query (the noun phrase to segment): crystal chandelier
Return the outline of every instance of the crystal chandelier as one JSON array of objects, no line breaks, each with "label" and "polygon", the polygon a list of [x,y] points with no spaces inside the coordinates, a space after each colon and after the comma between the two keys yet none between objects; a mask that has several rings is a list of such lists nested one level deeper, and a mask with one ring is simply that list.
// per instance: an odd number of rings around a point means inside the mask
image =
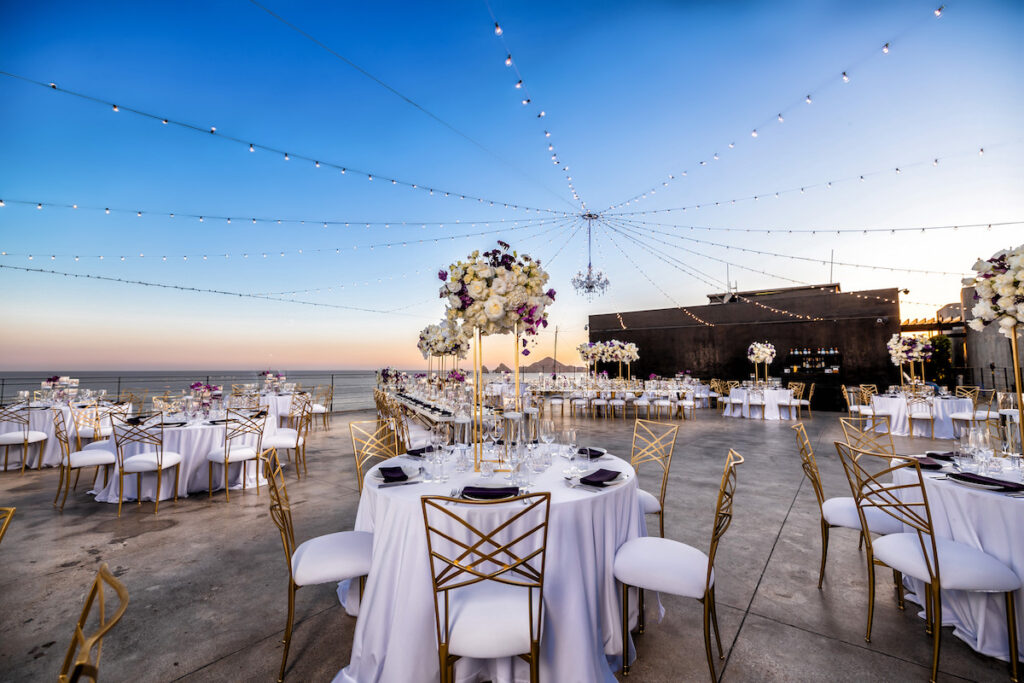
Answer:
[{"label": "crystal chandelier", "polygon": [[600,217],[596,214],[586,213],[581,217],[587,220],[588,248],[588,265],[585,272],[581,270],[572,278],[571,283],[577,293],[587,297],[588,301],[592,301],[594,297],[604,294],[610,285],[610,281],[601,270],[593,268],[592,263],[592,221]]}]

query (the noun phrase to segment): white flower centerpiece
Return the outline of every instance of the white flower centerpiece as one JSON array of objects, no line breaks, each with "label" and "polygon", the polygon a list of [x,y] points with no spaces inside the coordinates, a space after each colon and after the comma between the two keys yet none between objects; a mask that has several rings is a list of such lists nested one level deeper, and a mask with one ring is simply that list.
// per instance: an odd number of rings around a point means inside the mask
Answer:
[{"label": "white flower centerpiece", "polygon": [[443,377],[446,369],[446,361],[450,360],[452,364],[449,369],[454,369],[457,359],[465,359],[468,355],[469,341],[461,327],[456,323],[446,318],[439,323],[426,326],[420,333],[417,347],[424,359],[428,360],[428,376],[433,370],[433,359],[438,359],[438,365],[436,371],[437,377]]},{"label": "white flower centerpiece", "polygon": [[[446,321],[459,327],[463,338],[475,336],[474,355],[474,377],[481,378],[483,336],[515,334],[514,372],[516,407],[520,400],[519,356],[530,354],[528,337],[535,336],[548,325],[548,307],[555,301],[555,289],[546,288],[550,276],[539,261],[511,249],[509,243],[498,240],[498,248],[485,252],[473,251],[466,259],[452,263],[447,270],[439,270],[438,277],[444,283],[440,289],[440,297],[446,300]],[[478,471],[482,455],[482,418],[483,382],[474,381],[474,436],[475,466]]]},{"label": "white flower centerpiece", "polygon": [[768,378],[768,365],[774,361],[776,354],[776,348],[770,343],[766,341],[764,342],[754,342],[749,345],[747,353],[748,360],[754,363],[755,367],[755,381],[757,381],[759,376],[759,366],[764,363],[764,378],[766,382]]},{"label": "white flower centerpiece", "polygon": [[904,382],[902,364],[909,364],[911,379],[914,384],[918,382],[915,363],[920,362],[920,381],[924,382],[925,376],[924,362],[930,359],[934,351],[933,345],[928,340],[909,336],[905,337],[896,333],[886,343],[891,362],[900,369],[901,386]]},{"label": "white flower centerpiece", "polygon": [[[975,287],[975,304],[972,310],[974,317],[968,324],[973,330],[980,331],[990,324],[997,323],[1001,334],[1010,339],[1017,400],[1017,411],[1022,409],[1022,385],[1018,336],[1024,322],[1024,243],[1012,249],[999,251],[987,260],[979,259],[972,268],[975,272],[975,276],[964,280],[963,284]],[[1024,416],[1018,412],[1017,422],[1019,427],[1021,443],[1024,444]]]}]

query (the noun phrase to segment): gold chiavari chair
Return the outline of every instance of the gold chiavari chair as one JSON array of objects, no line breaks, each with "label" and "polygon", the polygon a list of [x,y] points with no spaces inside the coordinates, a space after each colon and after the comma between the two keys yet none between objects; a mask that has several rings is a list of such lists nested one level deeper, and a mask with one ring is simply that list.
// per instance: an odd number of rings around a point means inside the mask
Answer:
[{"label": "gold chiavari chair", "polygon": [[226,405],[230,408],[237,410],[256,411],[260,410],[260,398],[258,394],[250,393],[242,393],[240,394],[234,394],[226,398]]},{"label": "gold chiavari chair", "polygon": [[16,404],[0,405],[0,426],[7,422],[7,428],[13,425],[14,429],[0,433],[0,446],[4,446],[4,471],[8,470],[10,447],[21,447],[21,473],[23,475],[28,461],[29,447],[33,444],[39,444],[39,456],[36,469],[40,469],[42,462],[42,444],[48,437],[45,432],[30,429],[30,407],[24,403]]},{"label": "gold chiavari chair", "polygon": [[653,421],[636,419],[634,425],[631,453],[631,464],[637,471],[641,464],[649,462],[658,464],[661,468],[661,482],[658,498],[643,489],[638,489],[638,496],[645,514],[658,515],[660,535],[664,538],[664,508],[668,478],[675,443],[679,426]]},{"label": "gold chiavari chair", "polygon": [[108,482],[110,468],[118,462],[112,449],[116,447],[109,441],[87,443],[85,448],[72,452],[63,411],[59,409],[52,409],[54,432],[61,451],[60,476],[57,492],[53,502],[54,508],[63,488],[63,497],[59,510],[63,510],[71,484],[71,472],[75,471],[74,487],[76,490],[81,469],[89,467],[96,467],[93,482],[94,485],[100,468],[104,470],[104,488]]},{"label": "gold chiavari chair", "polygon": [[730,449],[725,464],[716,507],[709,551],[707,555],[694,547],[672,540],[654,537],[635,538],[624,543],[614,555],[614,577],[622,583],[622,638],[623,676],[628,675],[629,610],[628,599],[630,586],[640,589],[639,632],[644,631],[644,610],[643,591],[647,589],[697,599],[702,603],[705,651],[712,680],[717,681],[709,633],[713,625],[720,659],[724,659],[716,612],[714,562],[719,542],[731,524],[733,503],[737,477],[735,469],[745,461],[741,455]]},{"label": "gold chiavari chair", "polygon": [[[895,449],[890,428],[890,422],[888,416],[878,417],[842,418],[839,419],[846,443],[858,449],[891,455],[895,454]],[[879,427],[884,430],[879,432]]]},{"label": "gold chiavari chair", "polygon": [[247,466],[249,461],[256,461],[257,468],[256,487],[259,494],[259,469],[258,458],[262,448],[262,441],[267,415],[266,411],[261,411],[255,414],[228,408],[225,426],[225,435],[223,445],[213,449],[206,456],[208,463],[208,494],[212,499],[213,489],[213,464],[223,464],[225,500],[230,502],[229,465],[240,462],[242,470],[242,487],[244,491],[247,486]]},{"label": "gold chiavari chair", "polygon": [[861,396],[861,403],[865,405],[871,405],[871,397],[878,395],[877,385],[871,384],[860,384],[859,388]]},{"label": "gold chiavari chair", "polygon": [[299,422],[303,415],[303,413],[312,403],[312,399],[309,394],[296,391],[292,395],[289,408],[289,412],[286,418],[286,427],[292,429],[296,429]]},{"label": "gold chiavari chair", "polygon": [[979,394],[980,390],[979,386],[964,385],[962,386],[957,386],[954,391],[955,398],[968,398],[975,402]]},{"label": "gold chiavari chair", "polygon": [[130,406],[130,411],[136,413],[143,413],[149,390],[145,389],[122,389],[118,398],[118,403],[127,404]]},{"label": "gold chiavari chair", "polygon": [[[837,442],[837,450],[850,479],[852,491],[866,531],[870,531],[871,520],[863,512],[870,508],[889,516],[906,531],[890,534],[868,541],[877,557],[896,572],[903,573],[925,583],[926,630],[933,638],[933,654],[930,680],[935,681],[937,676],[942,624],[942,589],[986,593],[1003,592],[1005,596],[1011,681],[1018,681],[1018,649],[1014,592],[1023,586],[1020,577],[1001,561],[975,546],[936,536],[920,463],[915,459],[892,459],[886,455],[868,452]],[[869,604],[867,634],[870,639],[872,612]]]},{"label": "gold chiavari chair", "polygon": [[329,423],[333,401],[333,388],[330,384],[319,387],[314,391],[311,410],[314,417],[319,415],[324,429],[329,431],[330,427]]},{"label": "gold chiavari chair", "polygon": [[[454,681],[453,664],[461,657],[473,658],[518,657],[529,663],[531,683],[538,683],[547,535],[551,493],[544,491],[496,501],[471,501],[439,496],[425,496],[421,498],[433,584],[437,646],[442,682]],[[491,522],[486,529],[476,526],[465,519],[471,514],[476,519]]]},{"label": "gold chiavari chair", "polygon": [[763,388],[751,388],[747,390],[748,402],[748,410],[753,410],[754,408],[758,408],[760,412],[760,418],[764,421],[766,410],[766,400]]},{"label": "gold chiavari chair", "polygon": [[311,404],[307,401],[301,404],[299,411],[294,417],[295,428],[280,428],[271,434],[264,435],[262,442],[262,447],[288,451],[291,458],[294,453],[295,470],[297,478],[301,478],[300,466],[302,473],[306,473],[305,447],[312,416],[310,409]]},{"label": "gold chiavari chair", "polygon": [[[808,417],[813,417],[812,405],[815,388],[815,383],[813,381],[809,387],[807,398],[801,397],[799,403],[801,408],[806,407],[808,411]],[[798,418],[800,414],[798,408]]]},{"label": "gold chiavari chair", "polygon": [[356,464],[358,489],[361,494],[364,482],[365,470],[374,465],[373,460],[385,460],[398,456],[399,450],[394,418],[382,420],[357,421],[350,423],[350,432]]},{"label": "gold chiavari chair", "polygon": [[852,418],[857,416],[860,414],[861,406],[859,403],[851,402],[851,397],[847,387],[843,385],[840,386],[842,396],[847,410],[848,416]]},{"label": "gold chiavari chair", "polygon": [[930,425],[930,438],[934,439],[935,421],[935,409],[932,397],[920,395],[911,395],[906,398],[907,408],[907,415],[909,431],[909,436],[914,439],[914,421],[927,421]]},{"label": "gold chiavari chair", "polygon": [[75,429],[76,446],[78,450],[84,450],[83,441],[94,443],[104,439],[108,439],[112,436],[113,430],[111,419],[111,414],[124,412],[124,407],[116,405],[110,406],[101,406],[95,402],[82,406],[71,408],[71,413]]},{"label": "gold chiavari chair", "polygon": [[[174,477],[173,498],[177,501],[182,456],[176,452],[164,450],[163,440],[162,414],[156,413],[129,417],[122,415],[113,415],[114,437],[117,458],[119,485],[118,518],[121,513],[124,494],[124,476],[136,474],[137,504],[142,505],[142,474],[155,472],[157,476],[154,513],[158,512],[161,490],[162,474],[165,469],[174,468]],[[125,448],[138,446],[142,452],[125,456]]]},{"label": "gold chiavari chair", "polygon": [[795,418],[799,420],[800,414],[801,402],[805,386],[803,382],[790,381],[787,387],[791,392],[791,398],[779,401],[778,404],[780,411],[780,418],[782,409],[786,409],[788,419],[794,419],[794,410],[796,413]]},{"label": "gold chiavari chair", "polygon": [[332,583],[358,578],[362,589],[364,577],[368,574],[371,566],[373,537],[371,533],[360,531],[346,531],[328,534],[310,539],[296,546],[292,516],[282,468],[276,450],[271,448],[261,452],[259,458],[263,463],[270,496],[270,516],[280,533],[289,575],[288,613],[283,642],[284,648],[278,682],[283,682],[285,673],[295,615],[295,593],[301,586]]},{"label": "gold chiavari chair", "polygon": [[[103,563],[93,581],[80,617],[76,625],[69,648],[62,665],[58,679],[59,683],[72,683],[85,678],[96,682],[99,675],[99,662],[101,654],[103,637],[119,622],[127,609],[129,597],[126,587],[110,571],[107,563]],[[119,603],[117,609],[107,616],[106,591],[111,590],[116,594]],[[84,629],[92,619],[93,605],[97,606],[96,630],[86,637]]]},{"label": "gold chiavari chair", "polygon": [[13,518],[16,508],[14,507],[0,507],[0,542],[2,542],[4,536]]},{"label": "gold chiavari chair", "polygon": [[231,386],[231,394],[234,396],[240,396],[246,394],[245,386],[242,384],[237,384],[233,383]]}]

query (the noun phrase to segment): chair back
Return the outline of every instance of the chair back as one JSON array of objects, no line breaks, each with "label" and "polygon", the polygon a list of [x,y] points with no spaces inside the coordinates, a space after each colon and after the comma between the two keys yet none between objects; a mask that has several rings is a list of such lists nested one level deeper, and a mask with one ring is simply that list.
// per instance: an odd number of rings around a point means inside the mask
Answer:
[{"label": "chair back", "polygon": [[792,393],[792,398],[795,400],[799,400],[803,398],[805,388],[805,384],[801,382],[790,381],[787,387]]},{"label": "chair back", "polygon": [[861,402],[864,405],[871,405],[871,398],[878,394],[877,386],[873,384],[861,384],[859,387]]},{"label": "chair back", "polygon": [[[551,493],[543,492],[522,495],[514,498],[495,501],[470,501],[440,496],[425,496],[421,498],[432,578],[438,644],[448,643],[450,591],[487,581],[525,588],[529,602],[530,641],[539,642],[540,635],[547,536]],[[466,518],[488,522],[487,528],[480,528]]]},{"label": "chair back", "polygon": [[4,536],[16,510],[16,507],[0,507],[0,541],[1,543]]},{"label": "chair back", "polygon": [[[840,423],[847,443],[854,447],[869,451],[885,453],[891,455],[896,452],[892,438],[888,416],[871,416],[856,418],[840,418]],[[881,427],[885,427],[882,433],[877,430]]]},{"label": "chair back", "polygon": [[808,402],[809,402],[813,399],[815,388],[815,384],[813,381],[811,384],[810,382],[807,398]]},{"label": "chair back", "polygon": [[662,469],[662,474],[659,499],[663,510],[667,486],[668,476],[678,429],[677,425],[647,420],[636,419],[634,425],[631,453],[631,465],[637,470],[641,464],[648,462],[657,463]]},{"label": "chair back", "polygon": [[292,518],[283,470],[276,449],[271,448],[259,453],[259,460],[263,462],[264,470],[271,501],[269,508],[271,518],[280,533],[290,580],[292,576],[291,560],[296,547]]},{"label": "chair back", "polygon": [[113,434],[119,468],[123,469],[125,456],[124,451],[125,446],[137,444],[143,446],[150,446],[157,456],[157,466],[163,469],[163,430],[162,423],[163,415],[159,413],[145,413],[132,416],[117,414],[112,414]]},{"label": "chair back", "polygon": [[[995,389],[979,389],[976,397],[974,401],[974,410],[984,410],[990,413],[993,411],[993,404],[995,401],[997,393]],[[998,404],[994,407],[998,410]]]},{"label": "chair back", "polygon": [[23,403],[16,404],[0,405],[0,423],[9,423],[15,425],[16,429],[9,431],[20,431],[27,433],[29,429],[29,413],[28,406]]},{"label": "chair back", "polygon": [[59,445],[61,453],[61,463],[65,465],[70,463],[70,443],[64,414],[62,410],[58,408],[52,408],[52,416],[54,427],[54,435]]},{"label": "chair back", "polygon": [[791,427],[796,433],[796,439],[801,459],[802,467],[805,475],[812,485],[820,511],[825,499],[819,471],[814,453],[803,423],[797,423]]},{"label": "chair back", "polygon": [[972,400],[972,403],[976,403],[981,388],[977,386],[963,385],[965,386],[957,386],[954,393],[956,398],[968,398]]},{"label": "chair back", "polygon": [[744,457],[730,448],[728,453],[724,468],[717,501],[712,536],[708,556],[708,569],[706,579],[706,590],[710,590],[716,553],[720,541],[731,524],[734,495],[737,482],[736,468],[744,462]]},{"label": "chair back", "polygon": [[934,407],[932,398],[924,395],[909,395],[906,399],[908,415],[912,417],[917,416],[932,416]]},{"label": "chair back", "polygon": [[225,458],[227,458],[233,440],[247,438],[251,436],[255,437],[255,448],[257,453],[262,452],[262,439],[267,417],[267,411],[261,411],[254,413],[250,411],[242,411],[234,409],[228,409],[226,414],[224,448],[225,446]]},{"label": "chair back", "polygon": [[[98,677],[99,667],[103,638],[123,616],[127,608],[129,597],[126,587],[111,573],[107,564],[103,562],[93,581],[60,671],[58,679],[60,683],[77,681],[83,676],[95,681]],[[119,602],[117,608],[111,614],[107,614],[106,596],[109,589],[115,593]],[[95,611],[96,630],[86,636],[85,629]]]},{"label": "chair back", "polygon": [[362,492],[365,470],[373,466],[372,460],[386,460],[397,456],[399,452],[394,419],[379,420],[357,421],[350,423],[350,434],[356,463],[358,490]]},{"label": "chair back", "polygon": [[[863,513],[866,507],[873,507],[902,523],[906,532],[915,534],[920,544],[923,558],[933,586],[941,585],[939,572],[938,557],[931,515],[919,462],[914,458],[893,458],[891,454],[874,452],[854,447],[847,443],[835,442],[836,448],[847,475],[866,541],[870,550],[871,532],[867,516]],[[904,481],[895,484],[897,478]],[[896,475],[903,470],[904,476]]]}]

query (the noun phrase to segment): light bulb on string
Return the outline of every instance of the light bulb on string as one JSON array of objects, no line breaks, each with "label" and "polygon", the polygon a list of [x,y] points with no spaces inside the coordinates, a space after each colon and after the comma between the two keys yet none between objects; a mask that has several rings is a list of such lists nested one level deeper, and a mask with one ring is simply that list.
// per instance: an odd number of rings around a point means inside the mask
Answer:
[{"label": "light bulb on string", "polygon": [[255,150],[254,145],[252,144],[249,145],[249,150],[250,152],[254,152]]},{"label": "light bulb on string", "polygon": [[812,102],[812,98],[810,94],[808,94],[805,99],[805,101],[807,104],[811,104]]},{"label": "light bulb on string", "polygon": [[890,45],[888,42],[883,45],[882,50],[883,54],[889,54]]},{"label": "light bulb on string", "polygon": [[497,22],[495,22],[494,27],[494,31],[495,35],[500,36],[504,33],[500,26]]},{"label": "light bulb on string", "polygon": [[507,54],[505,61],[505,65],[507,66],[511,66],[512,62],[512,58],[511,54]]},{"label": "light bulb on string", "polygon": [[37,210],[41,210],[43,208],[41,203],[37,203],[36,208]]},{"label": "light bulb on string", "polygon": [[978,153],[980,157],[984,155],[984,148],[980,148]]},{"label": "light bulb on string", "polygon": [[934,15],[936,18],[940,18],[945,7],[946,6],[942,5],[941,6],[934,10]]},{"label": "light bulb on string", "polygon": [[119,110],[118,106],[116,104],[112,105],[113,112],[118,112]]},{"label": "light bulb on string", "polygon": [[843,82],[849,82],[850,79],[847,73],[846,71],[842,72],[842,78]]},{"label": "light bulb on string", "polygon": [[515,88],[517,89],[521,89],[523,85],[523,83],[521,79],[515,84]]},{"label": "light bulb on string", "polygon": [[755,138],[759,136],[758,135],[757,129],[753,129],[751,135],[751,137]]},{"label": "light bulb on string", "polygon": [[783,113],[779,113],[777,117],[779,123],[780,121],[780,123],[784,122],[784,118],[782,114]]}]

